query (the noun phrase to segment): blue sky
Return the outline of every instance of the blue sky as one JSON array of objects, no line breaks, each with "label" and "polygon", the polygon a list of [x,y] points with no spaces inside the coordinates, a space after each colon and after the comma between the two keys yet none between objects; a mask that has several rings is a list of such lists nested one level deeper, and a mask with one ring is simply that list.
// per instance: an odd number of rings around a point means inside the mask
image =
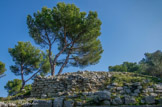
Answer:
[{"label": "blue sky", "polygon": [[[16,76],[10,71],[9,66],[14,64],[11,57],[8,52],[8,48],[13,48],[15,44],[19,41],[30,41],[34,46],[39,47],[39,46],[35,44],[31,37],[29,36],[26,22],[26,18],[28,14],[32,15],[36,11],[41,9],[44,6],[51,8],[57,4],[57,3],[62,1],[66,3],[73,3],[79,7],[81,11],[85,11],[87,12],[91,10],[93,11],[97,11],[98,15],[102,22],[101,30],[102,34],[101,34],[100,38],[104,51],[101,58],[100,62],[96,65],[90,66],[83,69],[70,67],[64,69],[64,72],[74,72],[79,70],[102,71],[108,71],[108,66],[113,65],[120,64],[125,61],[133,62],[137,62],[141,60],[144,56],[144,52],[153,52],[157,50],[162,50],[162,0],[0,0],[0,56],[0,60],[6,64],[7,72],[5,77],[0,79],[0,96],[7,96],[7,92],[4,87],[8,80],[12,80],[16,78],[21,78],[18,76]],[[58,71],[58,67],[56,70]],[[31,83],[32,81],[28,82]]]}]

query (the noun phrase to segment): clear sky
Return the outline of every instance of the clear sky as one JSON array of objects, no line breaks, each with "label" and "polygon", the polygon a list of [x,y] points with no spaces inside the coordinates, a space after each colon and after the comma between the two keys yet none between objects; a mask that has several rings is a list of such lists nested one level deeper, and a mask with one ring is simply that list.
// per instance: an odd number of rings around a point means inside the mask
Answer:
[{"label": "clear sky", "polygon": [[157,50],[162,50],[162,0],[0,0],[0,56],[0,60],[6,64],[7,72],[5,77],[0,79],[0,96],[7,96],[7,92],[4,87],[8,80],[12,80],[16,78],[21,78],[18,76],[16,76],[10,71],[9,66],[14,64],[11,57],[8,52],[8,48],[13,48],[15,44],[19,41],[30,41],[35,46],[40,47],[35,44],[31,37],[29,36],[26,22],[26,18],[28,14],[32,14],[38,10],[40,10],[44,6],[51,8],[59,2],[63,1],[67,3],[73,3],[79,7],[81,11],[85,11],[87,12],[91,10],[93,11],[97,11],[98,15],[102,22],[101,34],[100,38],[104,51],[101,58],[100,62],[96,65],[90,66],[83,69],[70,67],[64,69],[64,72],[74,72],[79,70],[102,71],[108,71],[108,66],[112,65],[121,64],[123,61],[136,62],[140,61],[144,56],[144,52],[153,52]]}]

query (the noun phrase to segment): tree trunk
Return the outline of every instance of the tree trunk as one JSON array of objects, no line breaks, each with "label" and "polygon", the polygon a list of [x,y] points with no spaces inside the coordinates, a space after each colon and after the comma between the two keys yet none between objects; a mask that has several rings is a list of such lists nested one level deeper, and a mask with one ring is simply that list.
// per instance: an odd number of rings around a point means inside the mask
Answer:
[{"label": "tree trunk", "polygon": [[[52,44],[51,41],[48,35],[48,33],[45,27],[45,34],[48,41],[48,45],[49,47],[48,52],[49,50],[49,55],[48,55],[51,69],[51,76],[54,76],[55,75],[54,70],[52,59],[51,48],[52,50],[52,46],[53,42]],[[54,39],[54,41],[55,41],[55,40]]]},{"label": "tree trunk", "polygon": [[55,69],[57,60],[58,58],[64,51],[67,47],[68,46],[72,43],[67,44],[66,35],[66,28],[64,24],[64,42],[65,44],[62,50],[57,54],[56,55],[53,62],[53,71],[55,74]]},{"label": "tree trunk", "polygon": [[52,64],[52,59],[51,48],[51,44],[50,43],[49,48],[48,52],[49,50],[49,55],[48,55],[51,68],[51,76],[54,76],[55,75],[54,71],[53,62]]},{"label": "tree trunk", "polygon": [[72,42],[72,46],[70,48],[67,56],[64,63],[61,67],[58,73],[59,76],[62,72],[64,68],[67,64],[69,60],[69,57],[72,51],[73,45],[74,47],[74,42]]},{"label": "tree trunk", "polygon": [[58,74],[59,76],[61,74],[64,68],[68,62],[70,54],[68,54],[64,63],[61,67]]},{"label": "tree trunk", "polygon": [[68,45],[65,45],[61,51],[55,56],[53,63],[53,71],[55,74],[55,69],[57,60],[58,58],[64,51]]},{"label": "tree trunk", "polygon": [[21,75],[22,85],[21,90],[24,89],[25,84],[23,72],[23,64],[21,64]]},{"label": "tree trunk", "polygon": [[22,89],[24,89],[26,82],[24,81],[22,81],[22,86],[20,91],[22,91]]}]

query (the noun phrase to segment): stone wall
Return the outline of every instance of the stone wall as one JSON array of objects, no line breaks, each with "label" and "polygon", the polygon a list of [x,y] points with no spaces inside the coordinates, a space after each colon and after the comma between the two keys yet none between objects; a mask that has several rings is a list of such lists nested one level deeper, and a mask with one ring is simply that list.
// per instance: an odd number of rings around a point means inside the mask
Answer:
[{"label": "stone wall", "polygon": [[40,97],[44,95],[47,95],[49,97],[55,97],[64,95],[68,95],[72,94],[76,92],[93,92],[104,88],[105,87],[104,85],[105,79],[111,77],[111,74],[107,72],[87,72],[89,71],[82,72],[78,71],[80,72],[72,73],[66,73],[59,76],[51,77],[40,77],[40,76],[35,79],[33,85],[32,84],[32,89],[31,96],[34,97]]},{"label": "stone wall", "polygon": [[162,84],[161,79],[153,77],[149,77],[141,75],[131,73],[109,72],[90,72],[86,71],[82,72],[78,71],[79,72],[71,73],[66,73],[59,76],[51,77],[39,77],[35,78],[32,88],[31,97],[46,98],[54,98],[53,103],[55,105],[59,104],[64,105],[64,107],[82,106],[85,105],[147,105],[145,104],[153,105],[162,104]]}]

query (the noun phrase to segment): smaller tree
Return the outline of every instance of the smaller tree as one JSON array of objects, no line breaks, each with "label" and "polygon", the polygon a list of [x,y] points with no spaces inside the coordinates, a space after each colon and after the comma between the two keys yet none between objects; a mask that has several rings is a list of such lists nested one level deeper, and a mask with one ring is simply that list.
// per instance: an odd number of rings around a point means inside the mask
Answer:
[{"label": "smaller tree", "polygon": [[5,66],[5,64],[4,63],[0,61],[0,78],[6,75],[3,73],[6,71]]},{"label": "smaller tree", "polygon": [[14,95],[19,92],[22,86],[22,81],[18,79],[14,79],[12,82],[12,80],[7,82],[6,86],[4,87],[7,91],[10,96]]},{"label": "smaller tree", "polygon": [[[15,95],[20,92],[22,85],[22,80],[18,79],[13,79],[15,80],[8,81],[5,87],[4,85],[4,87],[7,91],[9,96]],[[30,95],[31,88],[32,90],[31,84],[27,84],[29,85],[25,85],[24,90],[25,90],[22,94],[26,95]]]},{"label": "smaller tree", "polygon": [[[33,47],[30,42],[18,42],[18,45],[15,45],[15,48],[9,48],[9,52],[12,57],[13,57],[13,61],[15,62],[15,65],[10,66],[11,71],[16,75],[21,75],[22,84],[22,88],[20,89],[23,89],[26,83],[27,82],[36,76],[38,73],[43,74],[48,73],[50,69],[50,65],[48,61],[47,62],[48,58],[47,55],[41,51],[37,48]],[[25,75],[33,74],[31,73],[35,73],[27,79],[25,81],[24,76]]]},{"label": "smaller tree", "polygon": [[140,70],[140,65],[136,64],[138,63],[126,62],[122,62],[124,63],[120,65],[110,66],[109,67],[109,71],[114,71],[127,72],[139,72]]},{"label": "smaller tree", "polygon": [[143,72],[141,73],[145,74],[159,77],[162,77],[162,52],[159,50],[155,51],[157,52],[149,53],[145,53],[145,58],[143,58],[140,62],[140,63],[142,67]]}]

